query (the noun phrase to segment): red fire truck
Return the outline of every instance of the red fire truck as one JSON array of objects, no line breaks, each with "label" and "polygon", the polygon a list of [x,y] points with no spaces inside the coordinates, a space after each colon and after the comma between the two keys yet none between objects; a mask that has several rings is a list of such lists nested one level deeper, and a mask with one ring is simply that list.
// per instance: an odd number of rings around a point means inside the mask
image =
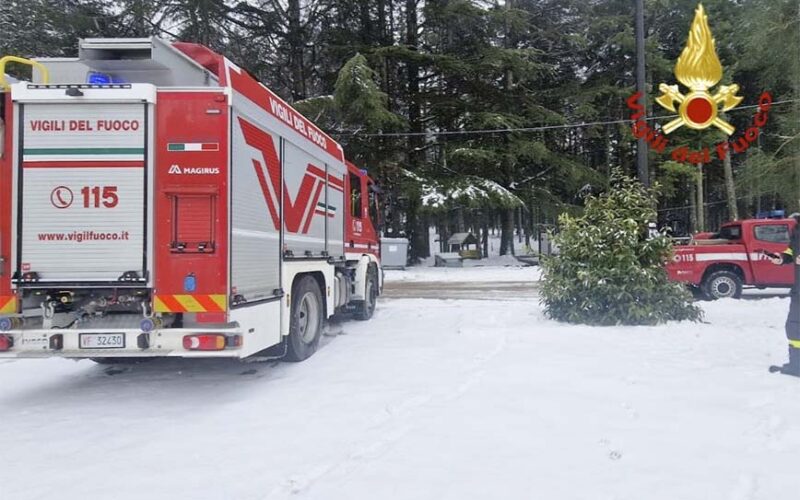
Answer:
[{"label": "red fire truck", "polygon": [[772,263],[769,256],[779,254],[787,248],[795,223],[794,219],[750,219],[724,223],[718,233],[704,233],[696,235],[686,244],[675,247],[673,259],[667,266],[670,280],[689,284],[694,290],[711,299],[728,298],[739,298],[745,285],[760,288],[773,287],[790,288],[794,281],[794,266],[777,266]]},{"label": "red fire truck", "polygon": [[345,160],[342,147],[240,67],[204,46],[151,39],[82,39],[77,59],[0,59],[0,79],[9,60],[33,65],[33,82],[0,82],[0,122],[4,127],[0,142],[0,357],[71,357],[114,361],[123,358],[170,356],[242,358],[265,352],[299,362],[315,352],[326,320],[337,312],[348,312],[363,320],[371,318],[382,283],[377,226],[377,190],[366,173]]}]

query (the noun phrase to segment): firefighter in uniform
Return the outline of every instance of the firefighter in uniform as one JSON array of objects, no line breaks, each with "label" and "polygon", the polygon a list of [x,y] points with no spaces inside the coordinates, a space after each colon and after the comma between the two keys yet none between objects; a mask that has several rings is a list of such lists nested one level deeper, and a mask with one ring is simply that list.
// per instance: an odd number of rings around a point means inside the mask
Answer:
[{"label": "firefighter in uniform", "polygon": [[770,372],[777,372],[800,377],[800,301],[799,297],[800,291],[800,213],[794,213],[790,217],[794,219],[797,223],[791,233],[790,244],[781,254],[772,258],[773,263],[779,265],[793,264],[794,270],[794,279],[790,295],[790,307],[785,326],[785,330],[788,342],[789,359],[787,364],[770,367]]}]

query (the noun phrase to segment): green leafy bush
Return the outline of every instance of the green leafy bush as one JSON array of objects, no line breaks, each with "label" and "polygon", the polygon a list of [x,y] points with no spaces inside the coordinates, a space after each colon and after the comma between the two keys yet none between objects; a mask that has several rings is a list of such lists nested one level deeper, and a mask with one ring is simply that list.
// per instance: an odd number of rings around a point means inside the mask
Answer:
[{"label": "green leafy bush", "polygon": [[563,214],[560,218],[561,232],[553,238],[559,249],[559,254],[543,260],[544,275],[541,300],[549,317],[564,322],[598,325],[629,325],[656,324],[672,320],[701,320],[702,311],[691,303],[691,295],[683,286],[668,281],[665,265],[672,254],[671,240],[661,233],[649,239],[647,223],[656,220],[655,190],[646,188],[636,180],[624,175],[617,169],[612,173],[611,186],[604,194],[588,198],[583,216]]}]

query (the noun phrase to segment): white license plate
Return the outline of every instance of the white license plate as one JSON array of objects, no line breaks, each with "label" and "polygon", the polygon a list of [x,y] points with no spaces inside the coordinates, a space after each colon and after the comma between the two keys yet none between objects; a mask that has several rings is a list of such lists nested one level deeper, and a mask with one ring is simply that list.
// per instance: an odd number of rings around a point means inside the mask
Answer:
[{"label": "white license plate", "polygon": [[95,333],[90,334],[79,334],[79,343],[81,349],[120,349],[125,348],[125,335],[121,333]]}]

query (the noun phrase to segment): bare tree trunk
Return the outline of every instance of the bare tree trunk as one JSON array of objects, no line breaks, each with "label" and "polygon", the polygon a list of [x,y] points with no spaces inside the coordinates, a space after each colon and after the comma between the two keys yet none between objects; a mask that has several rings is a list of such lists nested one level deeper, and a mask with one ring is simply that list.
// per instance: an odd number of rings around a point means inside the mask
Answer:
[{"label": "bare tree trunk", "polygon": [[[505,209],[501,211],[501,238],[500,255],[514,255],[514,239],[515,209]],[[509,94],[512,90],[514,85],[514,76],[510,66],[505,73],[505,89]],[[511,47],[509,19],[507,15],[504,21],[504,37],[503,44],[506,49]],[[513,6],[513,0],[506,0],[505,6],[508,13]],[[510,165],[506,170],[506,176],[512,177]],[[504,141],[508,142],[508,137],[504,137]],[[509,177],[508,182],[514,181]]]},{"label": "bare tree trunk", "polygon": [[528,252],[530,252],[531,242],[531,235],[532,231],[533,219],[534,210],[533,203],[530,203],[529,210],[524,226],[525,238],[525,245]]},{"label": "bare tree trunk", "polygon": [[456,216],[457,228],[456,232],[466,232],[466,227],[463,208],[457,208],[456,211]]},{"label": "bare tree trunk", "polygon": [[449,251],[449,249],[447,246],[447,241],[449,237],[449,232],[447,227],[447,223],[443,223],[445,224],[440,224],[439,229],[439,242],[440,252],[443,253]]},{"label": "bare tree trunk", "polygon": [[288,19],[288,27],[287,40],[289,44],[289,63],[292,76],[292,99],[295,101],[304,99],[306,96],[303,56],[305,43],[302,31],[301,18],[301,11],[300,0],[288,0],[288,7],[287,11]]},{"label": "bare tree trunk", "polygon": [[731,162],[731,154],[726,154],[723,160],[724,173],[726,188],[727,202],[730,220],[738,220],[739,218],[735,188]]},{"label": "bare tree trunk", "polygon": [[697,202],[697,231],[705,231],[705,210],[703,186],[703,177],[702,164],[697,164],[696,190]]},{"label": "bare tree trunk", "polygon": [[365,2],[363,1],[358,3],[360,9],[359,14],[360,16],[362,44],[363,42],[366,46],[374,40],[372,31],[373,23],[370,14],[370,2]]},{"label": "bare tree trunk", "polygon": [[146,36],[145,17],[144,0],[137,0],[135,4],[133,9],[135,14],[134,22],[135,26],[135,35],[141,37]]},{"label": "bare tree trunk", "polygon": [[419,244],[417,250],[417,257],[422,258],[426,258],[430,257],[430,229],[431,223],[429,214],[421,217],[422,222],[421,225],[421,233],[419,239],[418,238]]},{"label": "bare tree trunk", "polygon": [[488,215],[484,213],[481,217],[482,229],[482,243],[483,251],[482,258],[487,258],[489,255],[489,243],[488,245],[489,238]]},{"label": "bare tree trunk", "polygon": [[690,181],[688,181],[688,190],[691,194],[690,199],[690,234],[698,231],[697,206],[697,198],[695,194],[695,188],[693,188]]},{"label": "bare tree trunk", "polygon": [[[419,67],[417,63],[412,60],[407,63],[407,78],[408,118],[411,131],[418,133],[422,131],[421,114],[419,94],[420,90]],[[405,41],[410,50],[417,50],[418,40],[418,0],[406,0],[406,37]],[[414,136],[410,141],[412,146],[410,156],[410,160],[414,167],[418,166],[420,159],[420,154],[415,148],[420,145],[420,139]]]},{"label": "bare tree trunk", "polygon": [[418,201],[412,200],[408,207],[407,212],[406,230],[409,241],[409,253],[412,262],[415,262],[420,258],[426,257],[429,252],[426,248],[427,238],[426,234],[428,230],[424,222],[420,213],[421,206]]},{"label": "bare tree trunk", "polygon": [[500,255],[514,255],[514,209],[504,209],[501,213],[502,220],[501,233],[501,240]]},{"label": "bare tree trunk", "polygon": [[[407,67],[407,84],[408,114],[409,124],[411,132],[422,132],[422,124],[420,115],[419,92],[420,87],[419,76],[419,68],[416,63],[408,62]],[[415,51],[418,43],[418,21],[417,8],[418,0],[406,0],[406,44]],[[411,171],[417,171],[422,163],[423,159],[420,149],[422,137],[417,136],[408,137],[408,166]],[[415,255],[423,253],[422,249],[417,247],[422,244],[421,239],[417,238],[411,242],[411,252]],[[408,224],[420,225],[410,218],[418,215],[409,213]],[[442,244],[442,251],[445,251],[446,235],[441,235],[445,240]]]}]

